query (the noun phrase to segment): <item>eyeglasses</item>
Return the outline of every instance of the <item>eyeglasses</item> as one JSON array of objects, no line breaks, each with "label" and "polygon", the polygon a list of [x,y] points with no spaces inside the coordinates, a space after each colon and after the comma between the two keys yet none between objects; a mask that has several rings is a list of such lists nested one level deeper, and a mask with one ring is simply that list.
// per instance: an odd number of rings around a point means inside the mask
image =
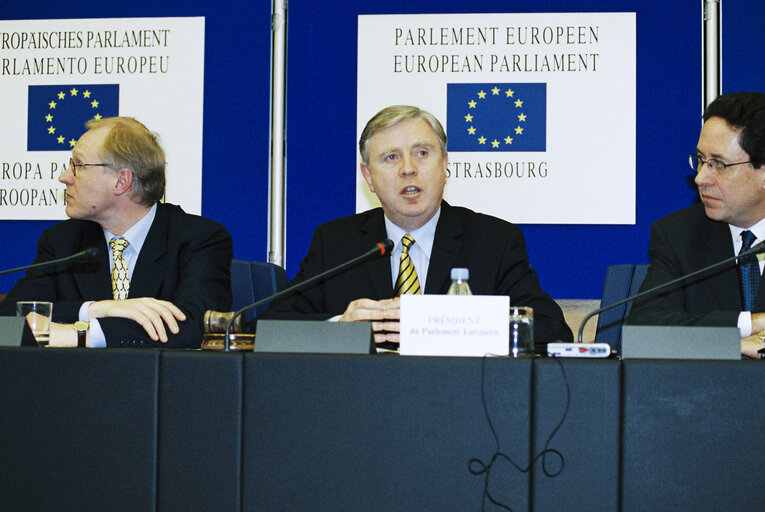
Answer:
[{"label": "eyeglasses", "polygon": [[727,169],[733,166],[753,163],[751,161],[732,163],[727,164],[717,159],[711,159],[706,160],[698,154],[694,155],[689,155],[689,164],[692,170],[699,172],[701,168],[706,165],[709,167],[714,174],[722,175],[727,173]]},{"label": "eyeglasses", "polygon": [[77,176],[77,168],[80,167],[94,166],[107,167],[111,167],[113,164],[101,163],[78,163],[73,160],[73,158],[70,158],[69,163],[69,168],[71,168],[73,176]]}]

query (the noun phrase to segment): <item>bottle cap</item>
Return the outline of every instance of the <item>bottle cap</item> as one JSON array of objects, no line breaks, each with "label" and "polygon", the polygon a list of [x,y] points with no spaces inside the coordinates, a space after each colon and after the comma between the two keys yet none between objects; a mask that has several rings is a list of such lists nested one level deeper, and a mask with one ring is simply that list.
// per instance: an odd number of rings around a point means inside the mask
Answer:
[{"label": "bottle cap", "polygon": [[464,281],[469,279],[469,270],[466,268],[451,268],[451,280],[460,280]]}]

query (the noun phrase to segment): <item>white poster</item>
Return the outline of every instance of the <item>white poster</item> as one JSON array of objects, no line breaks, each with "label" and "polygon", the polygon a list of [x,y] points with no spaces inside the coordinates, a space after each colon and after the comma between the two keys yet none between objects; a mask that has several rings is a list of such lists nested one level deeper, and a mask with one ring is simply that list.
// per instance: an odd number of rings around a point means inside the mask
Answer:
[{"label": "white poster", "polygon": [[[367,121],[382,108],[396,104],[414,105],[433,113],[447,129],[449,157],[445,200],[516,223],[595,224],[635,224],[636,70],[636,13],[574,13],[506,14],[373,15],[358,16],[358,42],[357,139]],[[357,170],[357,212],[380,205]]]},{"label": "white poster", "polygon": [[201,187],[204,56],[204,18],[149,18],[0,21],[0,166],[0,219],[65,219],[64,186],[57,179],[68,163],[73,145],[85,130],[84,123],[90,119],[117,116],[134,117],[160,136],[167,160],[167,201],[181,205],[191,213],[201,213]]}]

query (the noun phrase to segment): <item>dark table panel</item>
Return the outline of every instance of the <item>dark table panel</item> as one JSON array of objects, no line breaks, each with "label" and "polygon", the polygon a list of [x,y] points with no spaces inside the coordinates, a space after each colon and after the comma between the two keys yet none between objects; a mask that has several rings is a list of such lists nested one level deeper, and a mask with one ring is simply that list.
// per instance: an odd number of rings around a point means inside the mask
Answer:
[{"label": "dark table panel", "polygon": [[624,362],[623,450],[622,504],[624,511],[641,510],[664,510],[683,511],[716,510],[738,511],[763,510],[763,500],[758,483],[765,471],[765,445],[759,440],[765,421],[765,366],[758,361],[634,361]]},{"label": "dark table panel", "polygon": [[240,479],[242,407],[242,378],[243,356],[236,354],[208,353],[166,350],[162,352],[160,363],[159,456],[158,486],[159,510],[206,511],[220,510],[233,511],[240,508]]},{"label": "dark table panel", "polygon": [[157,401],[159,351],[120,351],[37,348],[0,348],[0,410],[3,416],[0,427],[0,507],[6,511],[71,510],[150,511],[155,509],[156,495]]},{"label": "dark table panel", "polygon": [[[243,469],[243,504],[245,510],[331,511],[343,510],[481,510],[485,476],[471,474],[467,465],[474,457],[488,463],[497,449],[482,402],[482,384],[487,392],[486,408],[498,433],[499,449],[523,465],[529,465],[531,361],[496,359],[482,359],[303,355],[293,356],[246,355],[245,359]],[[498,462],[493,466],[491,492],[517,511],[528,507],[529,476],[513,469],[509,463]]]},{"label": "dark table panel", "polygon": [[[374,356],[234,354],[168,351],[0,348],[0,509],[13,511],[44,510],[291,510],[482,510],[500,510],[488,497],[513,510],[757,510],[762,507],[757,479],[765,472],[765,450],[757,439],[765,420],[765,366],[757,361],[576,361],[532,360]],[[546,449],[559,451],[566,463],[557,476],[546,475],[538,455]],[[549,451],[545,468],[551,475],[560,470],[560,460]],[[566,382],[571,393],[566,413]]]},{"label": "dark table panel", "polygon": [[[534,420],[533,443],[535,456],[547,453],[546,460],[541,458],[535,462],[533,469],[533,509],[543,511],[554,510],[611,511],[618,510],[619,498],[619,466],[621,367],[618,360],[595,361],[574,359],[536,359],[534,369]],[[556,450],[561,456],[548,451]]]}]

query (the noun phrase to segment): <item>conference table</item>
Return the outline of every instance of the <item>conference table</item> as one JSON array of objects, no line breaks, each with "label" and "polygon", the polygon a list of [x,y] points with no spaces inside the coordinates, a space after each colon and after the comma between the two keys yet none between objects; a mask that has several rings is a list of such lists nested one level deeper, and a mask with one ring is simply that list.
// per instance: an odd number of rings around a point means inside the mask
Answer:
[{"label": "conference table", "polygon": [[412,357],[389,355],[274,354],[122,349],[1,348],[0,353],[0,511],[120,510],[131,511],[283,511],[762,510],[759,482],[765,470],[765,448],[758,438],[765,423],[765,365],[757,361],[615,360]]}]

